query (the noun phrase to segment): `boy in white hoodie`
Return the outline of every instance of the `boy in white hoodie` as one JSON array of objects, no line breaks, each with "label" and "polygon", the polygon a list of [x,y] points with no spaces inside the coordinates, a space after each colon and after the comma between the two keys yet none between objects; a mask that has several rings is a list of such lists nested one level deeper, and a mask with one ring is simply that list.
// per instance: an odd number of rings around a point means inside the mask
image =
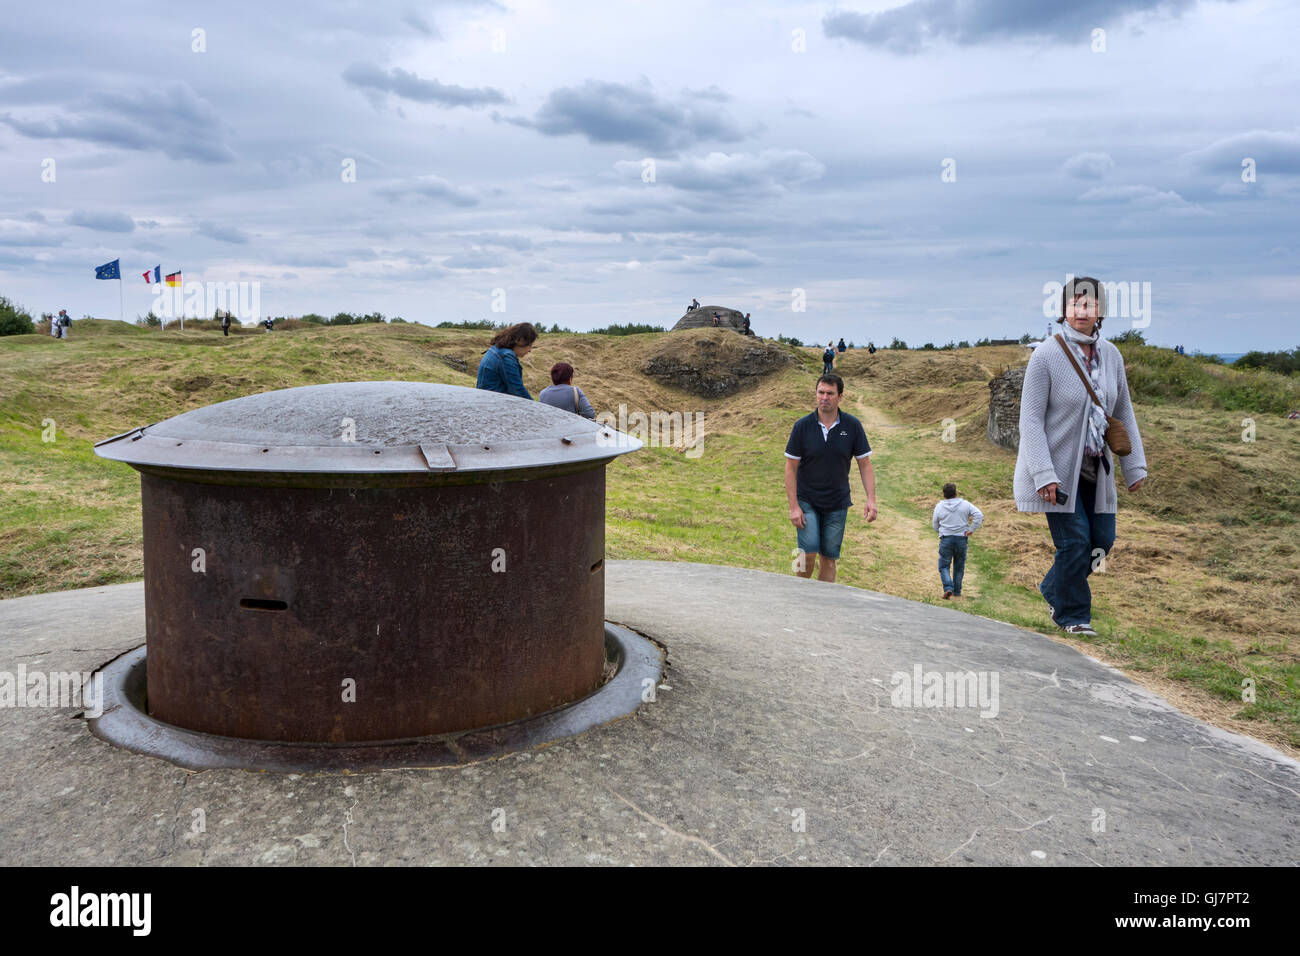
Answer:
[{"label": "boy in white hoodie", "polygon": [[981,526],[984,516],[974,505],[962,498],[958,497],[955,484],[947,483],[942,488],[944,499],[935,505],[931,525],[940,536],[938,568],[944,590],[943,598],[960,597],[969,535]]}]

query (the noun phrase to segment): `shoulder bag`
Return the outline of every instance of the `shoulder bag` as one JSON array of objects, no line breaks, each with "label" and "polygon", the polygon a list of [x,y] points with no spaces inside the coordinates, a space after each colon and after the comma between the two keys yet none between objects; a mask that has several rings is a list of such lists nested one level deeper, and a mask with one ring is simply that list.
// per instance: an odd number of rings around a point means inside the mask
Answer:
[{"label": "shoulder bag", "polygon": [[[1130,454],[1132,450],[1131,441],[1126,429],[1122,422],[1106,413],[1107,428],[1103,436],[1105,443],[1115,455],[1122,458]],[[1080,367],[1062,334],[1057,334],[1055,337],[1076,372],[1085,386],[1090,397],[1105,413],[1105,409],[1095,393],[1088,378]]]}]

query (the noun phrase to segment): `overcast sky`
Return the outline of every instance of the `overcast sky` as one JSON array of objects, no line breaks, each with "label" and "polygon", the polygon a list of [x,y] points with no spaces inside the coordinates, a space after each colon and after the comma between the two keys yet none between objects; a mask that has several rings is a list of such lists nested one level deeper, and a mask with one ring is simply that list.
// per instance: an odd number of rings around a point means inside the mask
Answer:
[{"label": "overcast sky", "polygon": [[231,0],[216,5],[10,4],[0,38],[0,292],[33,310],[117,317],[118,283],[93,280],[93,266],[121,257],[127,319],[147,311],[153,298],[140,273],[157,265],[196,281],[260,281],[262,310],[277,315],[377,310],[421,322],[483,318],[563,324],[581,330],[617,321],[673,325],[691,298],[752,312],[758,334],[913,344],[1044,332],[1044,285],[1080,273],[1134,286],[1133,318],[1111,317],[1107,334],[1144,322],[1148,341],[1223,353],[1299,343],[1300,4],[1283,0],[918,0],[851,4],[576,0],[433,3],[375,0],[283,7]]}]

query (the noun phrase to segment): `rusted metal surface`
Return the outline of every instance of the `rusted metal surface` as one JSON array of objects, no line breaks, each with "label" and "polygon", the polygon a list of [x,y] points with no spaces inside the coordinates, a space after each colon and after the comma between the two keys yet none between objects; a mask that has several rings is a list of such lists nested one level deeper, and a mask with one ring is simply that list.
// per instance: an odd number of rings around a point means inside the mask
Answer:
[{"label": "rusted metal surface", "polygon": [[100,456],[140,466],[215,472],[274,472],[296,474],[426,474],[434,472],[488,472],[602,461],[642,447],[638,440],[564,410],[502,394],[454,386],[406,382],[365,382],[309,386],[252,395],[205,407],[101,441],[94,447]]},{"label": "rusted metal surface", "polygon": [[470,763],[534,748],[589,730],[635,712],[641,704],[645,681],[660,682],[664,664],[661,650],[642,636],[616,625],[605,624],[605,657],[618,671],[593,694],[556,710],[501,726],[475,731],[364,745],[322,745],[282,743],[221,737],[185,730],[154,719],[145,712],[146,682],[145,646],[138,647],[103,667],[103,715],[87,721],[95,736],[136,753],[157,757],[191,770],[238,769],[279,772],[359,772],[408,767],[434,767]]},{"label": "rusted metal surface", "polygon": [[593,692],[604,667],[604,463],[640,444],[559,409],[483,391],[415,383],[353,383],[285,390],[209,406],[99,444],[97,453],[130,463],[141,471],[144,529],[148,712],[159,721],[192,731],[250,740],[337,744],[400,740],[501,725],[553,710]]}]

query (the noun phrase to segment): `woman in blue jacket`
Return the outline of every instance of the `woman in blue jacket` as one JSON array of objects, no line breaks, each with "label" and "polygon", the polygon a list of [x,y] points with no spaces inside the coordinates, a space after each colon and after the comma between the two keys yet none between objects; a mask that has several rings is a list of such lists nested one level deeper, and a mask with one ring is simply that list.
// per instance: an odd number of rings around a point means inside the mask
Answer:
[{"label": "woman in blue jacket", "polygon": [[497,332],[479,364],[476,387],[482,389],[505,393],[532,400],[532,397],[523,384],[520,360],[530,352],[538,336],[536,328],[530,323],[525,322],[510,326]]}]

